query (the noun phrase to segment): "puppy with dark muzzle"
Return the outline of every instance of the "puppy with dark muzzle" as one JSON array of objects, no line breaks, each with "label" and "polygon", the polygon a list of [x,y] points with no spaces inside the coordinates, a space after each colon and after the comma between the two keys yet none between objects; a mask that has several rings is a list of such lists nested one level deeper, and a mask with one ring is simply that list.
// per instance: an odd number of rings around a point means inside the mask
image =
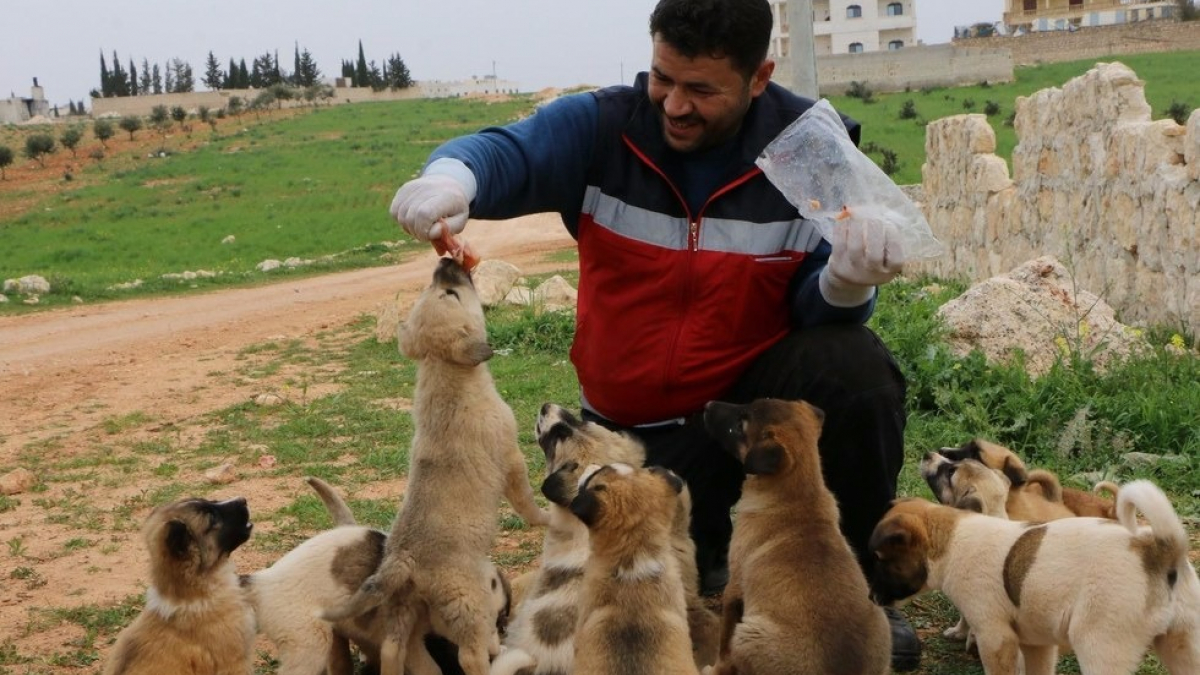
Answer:
[{"label": "puppy with dark muzzle", "polygon": [[[1172,675],[1200,674],[1200,582],[1188,558],[1188,535],[1164,493],[1146,480],[1125,484],[1117,497],[1118,522],[1095,518],[1065,518],[1046,523],[1014,522],[916,499],[898,499],[873,532],[869,547],[877,559],[871,588],[881,602],[894,602],[927,590],[942,590],[958,608],[975,633],[981,660],[987,675],[1013,675],[1018,672],[1018,655],[1024,660],[1024,675],[1050,675],[1055,672],[1059,646],[1072,648],[1085,675],[1129,675],[1136,670],[1149,644]],[[1137,517],[1139,510],[1151,525],[1140,528]]]},{"label": "puppy with dark muzzle", "polygon": [[824,413],[807,403],[763,398],[745,406],[710,401],[703,416],[710,434],[742,462],[746,475],[730,546],[730,579],[723,596],[722,641],[716,674],[750,673],[758,675],[882,675],[891,669],[891,631],[883,609],[871,602],[867,582],[852,550],[839,529],[839,511],[834,496],[824,483],[817,445]]},{"label": "puppy with dark muzzle", "polygon": [[[578,493],[580,478],[588,465],[623,464],[640,467],[644,461],[645,449],[635,437],[608,429],[593,422],[581,420],[562,407],[549,402],[541,407],[534,429],[546,458],[546,476],[541,489],[550,502],[550,524],[546,532],[540,566],[532,575],[505,640],[506,651],[494,661],[490,675],[511,675],[523,671],[546,675],[572,672],[574,653],[574,629],[577,620],[584,569],[589,553],[588,528],[569,508]],[[681,492],[671,538],[684,582],[689,624],[697,666],[715,661],[718,619],[699,597],[694,545],[689,535],[690,499],[686,488]]]},{"label": "puppy with dark muzzle", "polygon": [[684,482],[671,471],[657,467],[640,469],[620,464],[589,468],[570,508],[589,529],[591,554],[586,563],[578,622],[575,631],[574,673],[593,675],[629,675],[637,673],[661,675],[697,675],[689,633],[684,587],[676,555],[672,549],[671,532]]},{"label": "puppy with dark muzzle", "polygon": [[253,527],[245,498],[218,502],[195,498],[160,506],[152,511],[141,529],[150,557],[150,580],[145,608],[133,622],[121,632],[103,671],[105,675],[248,675],[253,672],[254,614],[240,587],[230,554],[249,539]]}]

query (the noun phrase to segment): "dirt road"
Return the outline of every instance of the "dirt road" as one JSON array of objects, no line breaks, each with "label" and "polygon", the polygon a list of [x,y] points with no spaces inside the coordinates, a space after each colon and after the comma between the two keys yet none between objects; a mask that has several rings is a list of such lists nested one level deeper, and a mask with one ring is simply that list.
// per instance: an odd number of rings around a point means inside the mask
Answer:
[{"label": "dirt road", "polygon": [[[303,340],[345,327],[393,300],[413,299],[428,282],[436,256],[431,249],[400,265],[286,281],[256,288],[232,289],[179,297],[122,301],[0,319],[0,477],[24,463],[69,466],[73,455],[90,457],[77,476],[38,476],[44,486],[0,501],[0,580],[0,673],[81,673],[70,654],[87,663],[90,650],[80,627],[53,617],[56,609],[106,606],[139,592],[145,575],[145,554],[135,531],[95,532],[54,514],[110,513],[149,488],[124,469],[97,464],[96,453],[129,441],[134,433],[110,422],[131,415],[148,415],[159,428],[177,426],[252,397],[263,384],[220,375],[236,370],[245,348],[273,341]],[[570,263],[548,262],[548,254],[574,245],[556,215],[538,215],[499,223],[473,223],[465,235],[484,259],[503,259],[530,275],[571,267]],[[281,506],[286,494],[295,494],[294,476],[284,481],[265,477],[239,481],[235,489],[265,511]],[[270,558],[245,553],[240,564],[250,569],[270,563]],[[96,644],[102,655],[108,644]]]}]

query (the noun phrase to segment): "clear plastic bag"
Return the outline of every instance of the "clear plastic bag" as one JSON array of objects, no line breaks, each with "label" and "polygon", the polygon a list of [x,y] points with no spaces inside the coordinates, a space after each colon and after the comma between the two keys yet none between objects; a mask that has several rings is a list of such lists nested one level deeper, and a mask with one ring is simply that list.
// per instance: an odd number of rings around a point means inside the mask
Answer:
[{"label": "clear plastic bag", "polygon": [[756,162],[768,179],[805,218],[813,220],[824,238],[830,241],[833,227],[854,212],[870,213],[871,217],[893,223],[900,234],[905,259],[912,262],[936,258],[944,252],[944,247],[933,235],[928,222],[921,211],[877,165],[853,144],[841,118],[826,99],[821,99],[777,136],[762,152]]}]

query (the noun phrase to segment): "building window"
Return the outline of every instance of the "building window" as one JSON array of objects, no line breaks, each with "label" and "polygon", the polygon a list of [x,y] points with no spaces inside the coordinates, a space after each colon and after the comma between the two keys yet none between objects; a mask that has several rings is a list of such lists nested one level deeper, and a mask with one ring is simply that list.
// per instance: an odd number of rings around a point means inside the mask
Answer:
[{"label": "building window", "polygon": [[903,16],[903,5],[898,2],[894,2],[887,5],[887,11],[886,9],[887,16]]},{"label": "building window", "polygon": [[862,43],[858,42],[854,42],[849,45],[849,53],[862,53],[864,49]]},{"label": "building window", "polygon": [[888,43],[888,47],[889,51],[895,51],[899,50],[903,48],[904,44],[902,40],[893,40]]},{"label": "building window", "polygon": [[1081,6],[1084,4],[1083,0],[1069,0],[1069,6],[1072,7],[1076,7]]},{"label": "building window", "polygon": [[1023,5],[1023,10],[1027,12],[1036,11],[1037,9],[1037,0],[1024,0]]},{"label": "building window", "polygon": [[862,9],[860,5],[850,5],[847,7],[846,14],[847,18],[862,18]]}]

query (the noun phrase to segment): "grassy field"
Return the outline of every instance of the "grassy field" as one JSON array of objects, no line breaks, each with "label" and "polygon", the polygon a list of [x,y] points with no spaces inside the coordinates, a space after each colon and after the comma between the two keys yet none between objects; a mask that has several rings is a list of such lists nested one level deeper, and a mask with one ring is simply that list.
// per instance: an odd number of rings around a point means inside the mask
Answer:
[{"label": "grassy field", "polygon": [[[985,113],[989,102],[995,103],[995,111],[988,117],[997,137],[997,154],[1010,162],[1016,139],[1010,120],[1018,97],[1028,96],[1041,89],[1061,86],[1070,79],[1083,74],[1095,64],[1097,59],[1018,68],[1013,82],[872,95],[873,102],[867,103],[860,99],[842,96],[829,98],[835,107],[863,123],[863,145],[872,143],[897,153],[901,168],[891,177],[899,184],[921,183],[921,165],[924,159],[925,123],[954,114]],[[1128,66],[1145,82],[1146,94],[1154,119],[1169,117],[1168,110],[1176,102],[1190,111],[1200,105],[1200,91],[1195,84],[1194,64],[1200,60],[1200,51],[1130,55],[1103,59],[1099,61],[1118,61]],[[902,120],[901,112],[908,100],[912,102],[917,117]],[[869,153],[879,163],[879,153]]]},{"label": "grassy field", "polygon": [[[379,243],[399,236],[385,209],[397,182],[415,172],[435,142],[525,113],[534,104],[521,98],[503,104],[435,101],[340,106],[280,119],[247,117],[187,150],[162,158],[112,156],[83,166],[71,181],[56,181],[53,191],[0,184],[0,196],[26,206],[0,220],[0,278],[43,273],[59,287],[41,307],[67,304],[73,294],[92,301],[120,296],[108,286],[141,278],[147,282],[131,294],[178,292],[190,287],[158,278],[164,273],[208,269],[223,275],[193,284],[262,283],[272,277],[253,269],[264,258],[343,256],[290,274],[304,274],[372,264],[395,254]],[[298,482],[304,474],[325,477],[350,494],[402,476],[412,430],[410,417],[395,408],[412,394],[414,368],[389,345],[374,341],[372,316],[308,345],[283,339],[246,349],[244,368],[220,377],[265,381],[283,372],[292,397],[282,406],[232,405],[164,428],[152,409],[111,417],[90,444],[65,452],[51,440],[21,449],[19,461],[44,478],[31,494],[0,498],[0,517],[24,503],[34,504],[48,523],[70,523],[81,534],[64,545],[63,555],[102,554],[139,527],[133,515],[153,504],[210,489],[198,476],[224,460],[255,466],[265,453],[276,458],[270,478]],[[894,352],[909,381],[907,452],[899,493],[930,497],[915,465],[924,451],[982,435],[1017,449],[1031,465],[1053,470],[1072,486],[1084,485],[1083,473],[1100,473],[1119,482],[1148,477],[1166,489],[1195,536],[1200,512],[1200,431],[1195,422],[1200,405],[1200,359],[1162,349],[1099,374],[1086,359],[1066,358],[1046,375],[1033,381],[1019,367],[988,364],[978,355],[954,357],[943,340],[936,309],[966,288],[954,280],[908,279],[889,285],[871,324]],[[573,318],[504,307],[488,312],[491,340],[499,355],[489,363],[500,391],[515,411],[533,482],[540,483],[543,464],[531,431],[537,408],[546,400],[574,406],[579,390],[567,356]],[[22,635],[0,636],[0,674],[95,670],[100,653],[142,606],[137,588],[122,602],[104,606],[32,607]],[[875,104],[839,99],[834,103],[865,122],[868,140],[900,152],[905,171],[918,171],[924,143],[920,124],[895,118],[910,97],[925,120],[962,111],[963,99],[1000,101],[1002,111],[993,118],[1003,150],[1013,98],[1082,73],[1089,63],[1020,70],[1016,84],[878,96]],[[919,675],[980,675],[979,661],[939,634],[957,618],[947,600],[933,593],[913,601],[906,611],[923,636],[926,653]],[[318,500],[305,494],[288,504],[254,514],[261,527],[247,547],[278,556],[330,523]],[[1123,58],[1146,82],[1156,115],[1173,101],[1197,96],[1186,87],[1189,54]],[[509,571],[527,567],[540,552],[541,533],[527,530],[506,508],[498,515],[504,531],[493,556]],[[16,563],[3,585],[16,589],[49,582],[21,539],[9,537],[0,552]],[[80,627],[86,636],[69,650],[30,652],[21,641],[64,625]],[[362,522],[385,527],[394,513],[396,499],[357,498],[350,503]],[[91,507],[90,497],[129,483],[145,487],[138,498],[104,512]],[[1122,457],[1131,450],[1183,456],[1186,462],[1132,465]],[[1137,674],[1162,675],[1162,669],[1149,657]],[[261,655],[259,673],[276,672],[270,654]],[[1172,336],[1151,329],[1152,343],[1163,346]],[[1079,672],[1067,657],[1057,672]],[[0,312],[33,311],[10,302]],[[4,129],[0,144],[17,137]]]}]

